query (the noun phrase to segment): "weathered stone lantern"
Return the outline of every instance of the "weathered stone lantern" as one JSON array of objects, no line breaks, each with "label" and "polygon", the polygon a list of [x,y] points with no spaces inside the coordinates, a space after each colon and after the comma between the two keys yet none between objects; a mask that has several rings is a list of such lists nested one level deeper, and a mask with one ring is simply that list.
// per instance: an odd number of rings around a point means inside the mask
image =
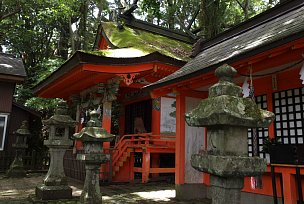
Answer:
[{"label": "weathered stone lantern", "polygon": [[191,164],[198,171],[210,173],[211,175],[210,184],[211,182],[212,200],[212,204],[239,204],[245,176],[255,176],[262,175],[266,170],[266,160],[258,157],[248,157],[247,132],[249,128],[268,127],[274,118],[274,114],[258,108],[256,104],[250,99],[241,97],[242,92],[240,87],[235,85],[232,81],[232,77],[236,75],[236,70],[232,67],[228,65],[224,65],[215,70],[215,75],[219,78],[219,82],[209,88],[209,97],[201,101],[198,107],[185,115],[187,125],[199,127],[203,126],[207,128],[207,151],[199,154],[192,155]]},{"label": "weathered stone lantern", "polygon": [[106,156],[103,152],[103,142],[109,142],[113,140],[115,136],[111,134],[107,133],[105,129],[101,127],[101,123],[98,119],[99,113],[95,110],[90,113],[90,119],[87,124],[87,127],[83,128],[79,133],[74,133],[74,139],[82,141],[84,149],[84,154],[77,155],[77,159],[85,161],[86,175],[84,187],[80,199],[81,203],[92,204],[98,204],[102,203],[102,196],[100,190],[99,183],[100,165],[108,160]]},{"label": "weathered stone lantern", "polygon": [[49,119],[42,122],[47,126],[49,132],[49,136],[48,140],[45,140],[44,143],[49,149],[50,157],[50,166],[46,176],[44,179],[43,184],[36,187],[36,197],[43,200],[48,200],[67,199],[72,198],[72,189],[68,186],[67,179],[64,172],[63,163],[63,159],[65,152],[73,143],[73,141],[69,139],[69,131],[70,127],[74,127],[77,123],[67,113],[68,108],[65,101],[58,104],[58,105],[53,116]]},{"label": "weathered stone lantern", "polygon": [[15,144],[11,145],[16,149],[16,154],[14,160],[11,165],[8,171],[7,172],[7,176],[12,177],[22,177],[26,176],[26,172],[24,168],[23,161],[22,157],[26,148],[28,147],[27,143],[27,139],[30,135],[30,132],[28,128],[28,121],[23,121],[22,124],[15,134],[16,136],[16,140]]}]

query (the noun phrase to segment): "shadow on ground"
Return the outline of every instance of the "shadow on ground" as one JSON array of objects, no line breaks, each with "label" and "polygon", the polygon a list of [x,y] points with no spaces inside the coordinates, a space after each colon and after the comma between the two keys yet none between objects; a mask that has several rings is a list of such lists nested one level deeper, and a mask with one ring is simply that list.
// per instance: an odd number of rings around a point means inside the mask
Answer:
[{"label": "shadow on ground", "polygon": [[[152,182],[154,183],[142,184],[131,184],[131,183],[112,185],[107,185],[101,186],[101,191],[103,195],[103,204],[131,204],[135,203],[144,204],[169,204],[174,203],[181,204],[185,203],[190,204],[211,204],[210,200],[200,201],[196,200],[190,201],[181,201],[175,200],[175,193],[174,184],[170,184],[162,182]],[[30,174],[24,178],[7,178],[0,174],[0,204],[26,204],[30,203],[28,197],[34,195],[36,185],[41,184],[44,176],[44,174]],[[70,180],[69,183],[73,190],[73,196],[80,196],[82,189],[83,184],[74,180]],[[48,204],[73,204],[80,203],[76,200],[68,202],[64,201],[59,202],[59,201],[48,202]],[[39,203],[46,203],[44,202],[36,202]]]}]

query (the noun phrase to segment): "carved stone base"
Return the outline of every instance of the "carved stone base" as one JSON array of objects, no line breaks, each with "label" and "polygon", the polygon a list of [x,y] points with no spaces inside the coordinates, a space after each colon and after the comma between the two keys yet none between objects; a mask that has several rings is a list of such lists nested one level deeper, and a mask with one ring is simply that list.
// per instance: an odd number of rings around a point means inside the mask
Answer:
[{"label": "carved stone base", "polygon": [[58,186],[47,186],[43,184],[36,187],[35,192],[37,198],[43,200],[50,200],[67,199],[71,199],[72,197],[72,189],[68,186],[62,186],[64,185]]}]

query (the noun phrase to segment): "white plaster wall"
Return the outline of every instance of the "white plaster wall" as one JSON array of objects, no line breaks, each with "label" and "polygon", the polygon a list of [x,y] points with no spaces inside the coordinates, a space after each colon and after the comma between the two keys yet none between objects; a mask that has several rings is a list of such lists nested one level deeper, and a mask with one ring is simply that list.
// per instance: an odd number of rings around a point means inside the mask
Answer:
[{"label": "white plaster wall", "polygon": [[171,106],[176,100],[177,99],[173,98],[161,97],[161,122],[160,131],[162,134],[175,133],[176,131],[176,117],[174,117],[170,116],[170,113],[176,111],[176,108]]},{"label": "white plaster wall", "polygon": [[[201,127],[191,127],[186,124],[185,129],[185,146],[186,144],[185,151],[185,183],[201,183],[202,181],[202,173],[199,172],[193,168],[192,168],[190,160],[192,154],[197,153],[201,150],[203,150],[205,146],[204,142],[205,132],[205,128]],[[186,97],[186,113],[197,107],[197,106],[201,100],[201,99],[194,98],[190,97]]]}]

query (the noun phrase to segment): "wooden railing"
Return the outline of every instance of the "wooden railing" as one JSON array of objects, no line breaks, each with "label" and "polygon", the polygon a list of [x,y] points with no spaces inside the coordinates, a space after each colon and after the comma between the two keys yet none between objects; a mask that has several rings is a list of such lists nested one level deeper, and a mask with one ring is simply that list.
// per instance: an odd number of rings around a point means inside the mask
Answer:
[{"label": "wooden railing", "polygon": [[114,148],[113,154],[112,157],[112,166],[115,167],[119,161],[119,160],[123,155],[126,152],[130,149],[129,151],[134,151],[134,149],[139,148],[146,148],[148,147],[153,148],[162,147],[175,148],[175,136],[157,135],[153,135],[150,133],[143,133],[139,134],[123,135],[121,138],[120,137]]}]

